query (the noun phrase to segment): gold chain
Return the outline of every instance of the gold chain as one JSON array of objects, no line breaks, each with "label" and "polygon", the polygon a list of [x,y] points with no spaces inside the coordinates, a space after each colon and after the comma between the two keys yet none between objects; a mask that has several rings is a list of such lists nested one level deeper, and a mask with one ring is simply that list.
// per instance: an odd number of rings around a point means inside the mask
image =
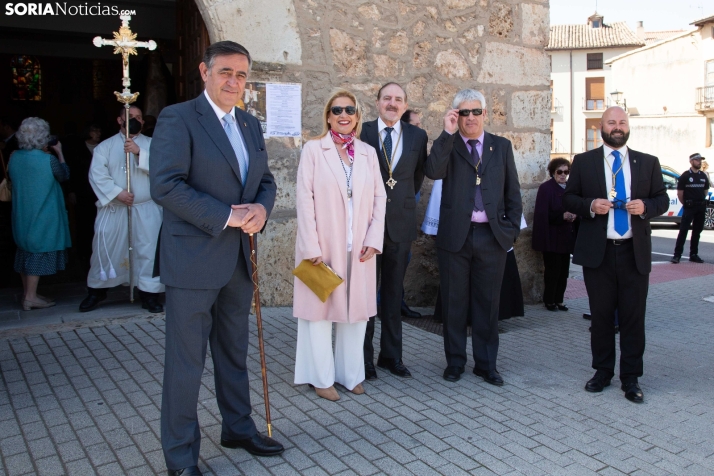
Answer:
[{"label": "gold chain", "polygon": [[[381,137],[381,133],[378,132],[379,141],[386,161],[389,167],[388,172],[389,170],[389,180],[392,181],[392,177],[393,169],[392,165],[394,160],[389,158],[388,157],[386,151],[383,141]],[[403,130],[400,126],[400,131],[397,139],[395,151],[396,152]],[[391,133],[389,133],[389,134],[391,138]]]}]

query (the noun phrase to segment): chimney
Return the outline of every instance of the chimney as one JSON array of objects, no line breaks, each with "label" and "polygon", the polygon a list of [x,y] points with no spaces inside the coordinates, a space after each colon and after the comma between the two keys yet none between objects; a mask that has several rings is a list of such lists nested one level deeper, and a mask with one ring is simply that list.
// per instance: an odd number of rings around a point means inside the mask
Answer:
[{"label": "chimney", "polygon": [[637,30],[636,32],[637,38],[643,41],[645,40],[645,32],[643,24],[643,21],[638,21],[637,24]]}]

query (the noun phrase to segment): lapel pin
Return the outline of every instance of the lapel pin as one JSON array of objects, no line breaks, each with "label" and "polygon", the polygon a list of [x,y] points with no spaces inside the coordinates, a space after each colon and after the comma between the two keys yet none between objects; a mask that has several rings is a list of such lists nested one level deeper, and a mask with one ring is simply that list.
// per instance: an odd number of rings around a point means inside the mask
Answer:
[{"label": "lapel pin", "polygon": [[244,123],[244,127],[247,127],[247,123],[245,121]]},{"label": "lapel pin", "polygon": [[493,151],[493,147],[492,146],[488,149],[491,151]]}]

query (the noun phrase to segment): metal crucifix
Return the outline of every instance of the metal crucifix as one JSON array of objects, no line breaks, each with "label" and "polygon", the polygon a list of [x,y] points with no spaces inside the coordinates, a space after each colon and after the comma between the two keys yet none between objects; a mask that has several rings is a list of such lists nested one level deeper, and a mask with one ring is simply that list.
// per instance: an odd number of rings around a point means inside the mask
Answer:
[{"label": "metal crucifix", "polygon": [[[118,32],[113,32],[114,39],[110,40],[104,39],[98,36],[93,39],[93,43],[96,47],[109,46],[115,46],[114,54],[121,54],[123,63],[123,91],[114,93],[120,103],[124,104],[125,112],[125,119],[124,126],[127,140],[129,139],[130,105],[136,101],[139,92],[131,93],[130,88],[131,82],[129,74],[129,55],[137,55],[137,48],[147,48],[154,51],[158,45],[152,40],[146,42],[136,41],[137,34],[132,32],[128,24],[132,16],[124,15],[120,17],[122,24]],[[132,233],[132,207],[128,206],[128,232],[130,301],[134,302],[133,246]],[[131,194],[131,173],[130,152],[126,152],[126,166],[127,192]]]}]

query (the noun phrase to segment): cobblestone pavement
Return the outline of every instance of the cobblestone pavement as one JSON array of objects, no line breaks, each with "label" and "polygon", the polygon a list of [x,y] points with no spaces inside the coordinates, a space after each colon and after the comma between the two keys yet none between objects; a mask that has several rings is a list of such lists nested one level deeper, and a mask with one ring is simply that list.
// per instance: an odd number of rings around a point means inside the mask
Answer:
[{"label": "cobblestone pavement", "polygon": [[[318,398],[305,386],[292,386],[296,324],[289,308],[263,309],[274,434],[288,448],[281,457],[263,458],[219,447],[220,417],[214,396],[212,363],[207,361],[198,411],[203,433],[200,467],[208,475],[434,474],[555,474],[714,475],[714,348],[714,304],[701,299],[714,293],[711,275],[652,285],[650,292],[644,376],[641,380],[646,402],[640,406],[626,401],[616,379],[602,394],[589,394],[582,389],[590,375],[588,322],[580,317],[588,305],[585,298],[568,301],[572,311],[551,313],[538,306],[527,306],[525,317],[503,321],[499,369],[507,385],[494,388],[467,371],[461,381],[449,384],[440,377],[445,364],[441,337],[405,325],[404,361],[415,377],[405,381],[380,370],[377,382],[365,384],[366,394],[357,397],[340,388],[342,399],[335,403]],[[41,334],[16,332],[13,337],[0,338],[0,475],[166,474],[158,436],[163,363],[164,317],[144,315],[139,318],[55,329]],[[251,385],[257,427],[265,429],[256,330],[252,326]]]}]

